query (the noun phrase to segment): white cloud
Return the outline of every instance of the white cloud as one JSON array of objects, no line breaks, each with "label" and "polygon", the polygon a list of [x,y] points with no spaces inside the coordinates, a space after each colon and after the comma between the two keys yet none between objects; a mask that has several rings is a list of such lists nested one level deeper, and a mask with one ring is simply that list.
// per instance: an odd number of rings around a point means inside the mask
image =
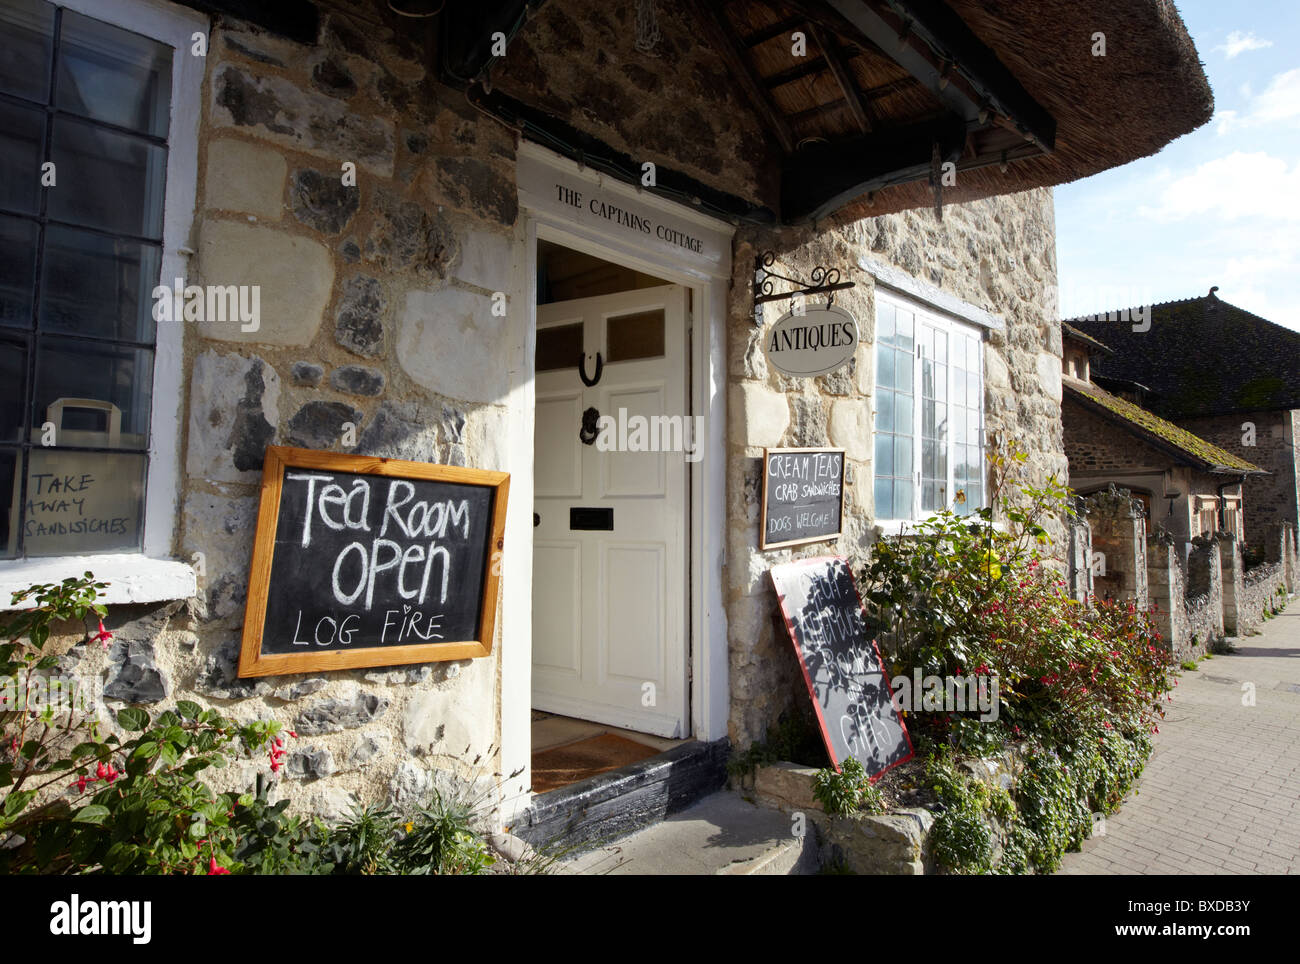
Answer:
[{"label": "white cloud", "polygon": [[1139,207],[1141,217],[1163,222],[1178,221],[1199,216],[1208,216],[1219,221],[1233,222],[1251,218],[1269,221],[1300,221],[1300,163],[1291,166],[1283,159],[1261,152],[1250,153],[1235,152],[1199,165],[1194,171],[1176,178],[1164,186],[1155,205]]},{"label": "white cloud", "polygon": [[1266,89],[1252,100],[1248,116],[1248,122],[1264,124],[1300,118],[1300,68],[1290,70],[1275,76]]},{"label": "white cloud", "polygon": [[1232,31],[1228,35],[1225,43],[1214,47],[1214,51],[1224,51],[1228,59],[1232,59],[1244,52],[1272,47],[1272,40],[1260,40],[1251,32]]},{"label": "white cloud", "polygon": [[1249,128],[1272,124],[1283,124],[1300,120],[1300,67],[1275,75],[1266,88],[1257,95],[1249,97],[1245,112],[1230,110],[1218,111],[1215,116],[1218,121],[1217,134],[1223,135],[1240,128]]}]

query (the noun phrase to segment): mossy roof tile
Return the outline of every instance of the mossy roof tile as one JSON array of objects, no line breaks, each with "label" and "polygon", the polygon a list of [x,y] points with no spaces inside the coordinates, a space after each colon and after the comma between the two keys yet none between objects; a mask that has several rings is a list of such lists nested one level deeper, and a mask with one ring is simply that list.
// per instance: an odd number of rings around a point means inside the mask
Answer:
[{"label": "mossy roof tile", "polygon": [[1066,382],[1063,387],[1070,394],[1078,398],[1104,418],[1119,424],[1131,432],[1176,448],[1196,464],[1208,470],[1254,473],[1265,471],[1147,410],[1091,384]]}]

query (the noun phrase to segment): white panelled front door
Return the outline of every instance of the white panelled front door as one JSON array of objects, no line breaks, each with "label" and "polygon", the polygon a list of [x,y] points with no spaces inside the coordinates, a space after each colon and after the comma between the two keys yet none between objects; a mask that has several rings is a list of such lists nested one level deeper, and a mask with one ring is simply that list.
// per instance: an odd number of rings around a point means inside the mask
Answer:
[{"label": "white panelled front door", "polygon": [[[647,435],[636,436],[637,416],[678,416],[680,425],[687,424],[687,288],[673,285],[537,306],[533,628],[533,702],[534,708],[670,737],[689,735],[686,635],[686,549],[687,545],[686,462],[681,451],[646,451]],[[579,439],[584,413],[591,407],[629,427],[625,450],[607,451]],[[589,388],[580,377],[578,362],[581,353],[588,378],[595,377],[597,353],[604,362],[598,382]]]}]

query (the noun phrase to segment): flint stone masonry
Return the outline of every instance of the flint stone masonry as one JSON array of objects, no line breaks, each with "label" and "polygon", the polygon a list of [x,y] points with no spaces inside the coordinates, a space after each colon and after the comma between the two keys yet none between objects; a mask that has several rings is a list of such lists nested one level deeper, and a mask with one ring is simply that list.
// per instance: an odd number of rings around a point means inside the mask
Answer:
[{"label": "flint stone masonry", "polygon": [[265,680],[241,679],[237,676],[240,642],[238,638],[230,637],[223,641],[204,659],[195,681],[195,688],[200,692],[213,698],[226,700],[241,699],[257,695],[265,695],[272,691],[272,684]]},{"label": "flint stone masonry", "polygon": [[239,139],[223,137],[211,141],[208,146],[205,185],[205,199],[208,207],[238,212],[273,221],[280,219],[283,208],[287,163],[279,152],[262,145]]},{"label": "flint stone masonry", "polygon": [[296,731],[304,735],[315,735],[332,733],[365,725],[379,719],[388,711],[391,701],[387,698],[371,693],[357,692],[353,697],[344,699],[338,698],[323,700],[301,712],[296,719]]},{"label": "flint stone masonry", "polygon": [[397,352],[399,363],[414,382],[446,397],[469,402],[498,402],[503,400],[507,389],[510,356],[506,317],[493,315],[491,299],[470,291],[452,288],[439,291],[412,291],[407,293],[399,325]]},{"label": "flint stone masonry", "polygon": [[302,406],[288,422],[287,440],[290,444],[315,449],[328,449],[340,443],[346,426],[350,424],[359,428],[364,413],[342,402],[311,401]]},{"label": "flint stone masonry", "polygon": [[331,751],[323,747],[313,746],[308,748],[292,752],[287,758],[286,771],[289,776],[298,779],[319,779],[331,776],[337,770]]},{"label": "flint stone masonry", "polygon": [[439,453],[438,442],[439,434],[437,417],[433,406],[409,402],[384,402],[378,409],[358,439],[356,453],[417,461],[437,461]]},{"label": "flint stone masonry", "polygon": [[348,365],[337,368],[331,373],[330,384],[335,390],[362,397],[373,397],[381,395],[384,391],[386,378],[382,371],[357,365]]},{"label": "flint stone masonry", "polygon": [[1187,592],[1186,605],[1192,655],[1198,655],[1224,638],[1223,581],[1219,539],[1212,536],[1193,538],[1187,552]]},{"label": "flint stone masonry", "polygon": [[170,688],[156,662],[153,643],[141,640],[132,640],[128,642],[114,642],[110,652],[110,659],[117,667],[116,674],[103,689],[105,697],[135,704],[149,704],[159,702],[167,698]]},{"label": "flint stone masonry", "polygon": [[300,222],[323,234],[331,235],[342,233],[357,212],[360,205],[360,190],[355,186],[343,185],[341,174],[337,172],[323,172],[312,168],[294,171],[290,186],[290,199],[294,215]]},{"label": "flint stone masonry", "polygon": [[438,162],[438,187],[450,205],[464,211],[484,214],[505,226],[513,225],[518,217],[518,198],[513,176],[488,162],[472,157],[440,158]]},{"label": "flint stone masonry", "polygon": [[218,286],[259,286],[259,314],[257,330],[245,330],[239,319],[218,320],[205,318],[197,327],[205,338],[222,341],[304,346],[313,341],[331,294],[335,272],[328,248],[305,237],[289,235],[270,227],[227,221],[207,220],[202,224],[198,266],[203,284]]},{"label": "flint stone masonry", "polygon": [[392,177],[394,134],[392,123],[385,119],[357,113],[335,98],[305,90],[280,77],[265,76],[228,64],[217,69],[212,82],[212,118],[216,125],[246,129],[274,143],[320,156],[354,160],[359,166],[383,177]]},{"label": "flint stone masonry", "polygon": [[300,387],[315,387],[320,384],[324,376],[325,369],[322,365],[306,362],[294,362],[291,371],[291,378],[294,385]]},{"label": "flint stone masonry", "polygon": [[384,759],[391,752],[392,741],[391,737],[387,732],[379,731],[375,733],[364,734],[359,737],[348,759],[348,765],[353,768],[366,767],[377,761]]},{"label": "flint stone masonry", "polygon": [[345,100],[357,92],[357,83],[340,60],[330,57],[315,65],[312,70],[312,82],[314,87],[327,95],[337,97]]},{"label": "flint stone masonry", "polygon": [[316,677],[277,687],[274,693],[276,698],[285,701],[294,701],[316,693],[325,688],[329,682],[326,678]]},{"label": "flint stone masonry", "polygon": [[225,482],[254,482],[260,475],[265,447],[273,442],[279,418],[278,404],[280,377],[264,360],[256,356],[249,358],[206,351],[195,358],[190,381],[189,426],[186,471],[192,477]]},{"label": "flint stone masonry", "polygon": [[366,358],[376,358],[383,354],[385,342],[384,316],[388,308],[382,284],[376,277],[359,276],[348,279],[341,297],[335,325],[335,340],[344,348],[353,353]]},{"label": "flint stone masonry", "polygon": [[362,260],[386,271],[399,271],[410,269],[426,277],[446,278],[448,266],[460,256],[460,244],[447,218],[439,211],[430,212],[422,205],[412,201],[405,201],[393,193],[381,189],[368,207],[373,219],[373,227],[361,248]]}]

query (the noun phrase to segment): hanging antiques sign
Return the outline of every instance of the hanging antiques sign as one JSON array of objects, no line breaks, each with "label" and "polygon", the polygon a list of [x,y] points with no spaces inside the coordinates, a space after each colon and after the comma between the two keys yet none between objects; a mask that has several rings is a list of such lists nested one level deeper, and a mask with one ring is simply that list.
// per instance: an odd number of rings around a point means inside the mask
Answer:
[{"label": "hanging antiques sign", "polygon": [[820,307],[808,306],[801,312],[792,311],[782,316],[771,329],[764,333],[764,346],[768,362],[781,373],[791,377],[810,377],[828,374],[847,364],[854,356],[859,340],[859,331],[856,319],[843,308],[828,304]]}]

